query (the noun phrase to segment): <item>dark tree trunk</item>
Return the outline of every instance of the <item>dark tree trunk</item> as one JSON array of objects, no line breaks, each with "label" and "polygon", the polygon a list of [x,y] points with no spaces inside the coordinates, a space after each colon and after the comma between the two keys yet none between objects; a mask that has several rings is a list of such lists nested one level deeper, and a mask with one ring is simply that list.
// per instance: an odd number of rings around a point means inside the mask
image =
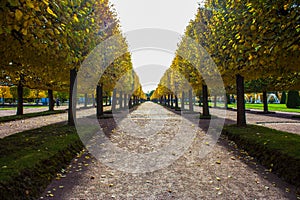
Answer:
[{"label": "dark tree trunk", "polygon": [[68,120],[68,125],[73,126],[75,126],[76,114],[76,105],[77,87],[77,83],[76,79],[77,73],[76,69],[72,69],[71,71],[70,69],[70,86],[69,99],[69,103]]},{"label": "dark tree trunk", "polygon": [[265,91],[263,91],[263,101],[264,109],[264,113],[268,113],[268,105],[267,96],[267,92]]},{"label": "dark tree trunk", "polygon": [[167,104],[166,94],[165,96],[164,94],[164,103],[165,107]]},{"label": "dark tree trunk", "polygon": [[117,98],[116,97],[116,92],[117,92],[115,88],[113,91],[112,104],[112,111],[115,111],[116,109]]},{"label": "dark tree trunk", "polygon": [[94,108],[96,106],[94,93],[92,95],[92,104]]},{"label": "dark tree trunk", "polygon": [[218,107],[217,106],[217,95],[214,95],[214,108]]},{"label": "dark tree trunk", "polygon": [[127,96],[128,96],[125,92],[124,95],[124,108],[128,107],[127,106]]},{"label": "dark tree trunk", "polygon": [[182,90],[182,94],[181,105],[181,110],[184,110],[185,96],[184,90],[183,92]]},{"label": "dark tree trunk", "polygon": [[132,108],[132,99],[130,94],[128,94],[128,107],[129,109]]},{"label": "dark tree trunk", "polygon": [[48,108],[49,106],[49,111],[54,111],[54,104],[55,104],[53,96],[53,90],[48,89],[48,99],[49,103]]},{"label": "dark tree trunk", "polygon": [[111,97],[107,96],[105,98],[105,104],[106,106],[111,105],[110,98]]},{"label": "dark tree trunk", "polygon": [[193,96],[191,88],[189,91],[189,111],[193,111],[194,110],[193,107]]},{"label": "dark tree trunk", "polygon": [[237,126],[241,127],[245,127],[246,125],[246,120],[245,107],[244,90],[244,77],[238,74],[237,76],[236,74],[236,78],[237,96]]},{"label": "dark tree trunk", "polygon": [[175,97],[175,108],[178,108],[178,98],[176,94]]},{"label": "dark tree trunk", "polygon": [[202,85],[203,101],[203,116],[207,116],[211,115],[209,113],[208,96],[208,89],[207,85],[203,84]]},{"label": "dark tree trunk", "polygon": [[21,83],[19,83],[17,88],[18,100],[17,111],[17,115],[23,115],[23,87]]},{"label": "dark tree trunk", "polygon": [[99,117],[103,115],[103,88],[102,84],[98,85],[97,86],[96,91],[97,107],[97,117]]},{"label": "dark tree trunk", "polygon": [[225,93],[224,96],[224,108],[227,109],[228,107],[228,97],[229,95]]},{"label": "dark tree trunk", "polygon": [[87,93],[85,93],[84,98],[85,98],[84,103],[84,108],[87,108],[88,102],[88,97]]},{"label": "dark tree trunk", "polygon": [[123,107],[123,93],[124,92],[120,91],[119,96],[119,108],[122,109]]}]

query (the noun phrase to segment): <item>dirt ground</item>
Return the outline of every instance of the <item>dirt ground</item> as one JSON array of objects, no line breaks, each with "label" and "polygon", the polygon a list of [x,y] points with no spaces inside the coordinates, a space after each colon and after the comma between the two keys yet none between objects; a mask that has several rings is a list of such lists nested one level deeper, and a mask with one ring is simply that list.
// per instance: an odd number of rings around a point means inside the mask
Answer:
[{"label": "dirt ground", "polygon": [[[106,151],[91,154],[86,150],[76,157],[67,168],[61,171],[44,192],[40,199],[70,200],[111,199],[220,199],[297,199],[296,188],[286,183],[273,174],[270,169],[264,168],[245,152],[237,147],[235,143],[229,141],[222,136],[215,145],[213,141],[206,138],[207,134],[203,130],[196,127],[192,120],[186,120],[175,114],[155,104],[149,102],[141,105],[126,118],[119,121],[112,118],[99,120],[103,131],[103,135],[96,135],[91,146],[92,151],[100,147],[106,147],[105,140],[101,137],[107,137],[112,144],[118,147],[113,153]],[[158,128],[149,132],[144,131],[147,137],[143,137],[130,126],[126,126],[129,117],[141,130],[146,130],[156,124]],[[178,149],[171,146],[173,140],[177,144],[185,144]],[[209,153],[202,158],[203,153],[206,148],[210,149]],[[155,162],[148,155],[157,156]],[[186,137],[175,139],[185,134]],[[140,163],[133,159],[141,159]],[[126,153],[133,155],[131,158]],[[171,148],[165,148],[168,144]],[[190,143],[183,143],[190,140]]]}]

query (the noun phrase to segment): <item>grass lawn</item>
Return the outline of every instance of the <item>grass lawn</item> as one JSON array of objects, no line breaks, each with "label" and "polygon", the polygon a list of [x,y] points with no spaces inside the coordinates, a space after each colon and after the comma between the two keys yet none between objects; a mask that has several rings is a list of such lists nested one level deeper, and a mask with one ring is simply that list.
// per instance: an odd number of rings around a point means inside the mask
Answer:
[{"label": "grass lawn", "polygon": [[261,126],[249,125],[245,128],[236,127],[235,125],[232,125],[224,127],[223,133],[229,137],[229,139],[235,141],[239,147],[247,151],[250,155],[254,157],[262,164],[269,169],[277,173],[287,181],[293,184],[300,186],[300,135],[279,131]]},{"label": "grass lawn", "polygon": [[[276,111],[289,112],[293,112],[300,113],[300,107],[296,108],[297,109],[287,108],[285,104],[268,104],[268,107],[269,111]],[[247,103],[246,105],[246,109],[254,109],[263,110],[263,104],[251,104]],[[235,108],[236,108],[236,104],[229,104],[228,107]]]},{"label": "grass lawn", "polygon": [[[83,149],[83,146],[81,141],[76,133],[75,127],[71,127],[60,123],[61,124],[56,124],[18,133],[4,138],[0,140],[0,199],[35,199],[42,192],[55,176],[57,172],[67,165],[75,155]],[[91,131],[91,127],[86,127],[86,131]]]},{"label": "grass lawn", "polygon": [[[22,107],[25,109],[30,108],[48,108],[48,106],[38,106],[35,105],[31,106],[26,106]],[[15,107],[0,107],[0,111],[3,110],[17,110],[17,109],[16,105]]]}]

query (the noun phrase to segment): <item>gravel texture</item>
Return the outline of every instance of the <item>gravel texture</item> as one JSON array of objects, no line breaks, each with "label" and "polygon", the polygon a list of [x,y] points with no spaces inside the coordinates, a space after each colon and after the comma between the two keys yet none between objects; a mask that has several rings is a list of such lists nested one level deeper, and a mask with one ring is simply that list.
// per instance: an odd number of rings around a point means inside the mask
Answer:
[{"label": "gravel texture", "polygon": [[[237,145],[223,137],[219,139],[217,145],[206,139],[206,134],[203,130],[199,129],[190,121],[182,118],[158,105],[149,102],[141,105],[128,116],[143,130],[149,123],[159,124],[163,121],[162,128],[156,129],[153,134],[146,138],[136,135],[131,135],[127,126],[125,131],[120,125],[126,118],[116,122],[113,118],[100,120],[100,124],[106,136],[112,144],[129,153],[138,154],[145,154],[159,151],[166,146],[170,145],[172,139],[176,138],[177,133],[186,134],[193,132],[194,139],[189,146],[181,151],[175,149],[165,152],[165,159],[176,158],[168,165],[164,167],[162,159],[156,164],[156,169],[137,173],[129,172],[127,167],[131,165],[127,158],[115,156],[97,159],[86,150],[82,152],[72,161],[68,167],[57,174],[57,178],[51,183],[39,199],[75,200],[114,199],[228,199],[297,199],[295,187],[284,182],[265,168],[257,164],[255,160],[242,150],[238,149]],[[212,148],[209,154],[202,158],[199,153],[203,149],[203,145]],[[157,119],[155,112],[163,112],[164,118]],[[178,123],[185,129],[178,130]],[[93,143],[95,149],[98,143]],[[146,164],[150,160],[144,160]],[[98,149],[103,144],[99,144]]]}]

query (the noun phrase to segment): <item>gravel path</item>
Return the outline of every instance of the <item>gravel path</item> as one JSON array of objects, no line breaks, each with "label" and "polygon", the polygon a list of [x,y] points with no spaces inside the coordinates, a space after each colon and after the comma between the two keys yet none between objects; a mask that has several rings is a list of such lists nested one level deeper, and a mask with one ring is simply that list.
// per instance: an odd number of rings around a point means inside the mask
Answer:
[{"label": "gravel path", "polygon": [[[101,119],[100,123],[105,134],[116,148],[116,152],[111,152],[111,156],[105,151],[102,157],[95,154],[100,160],[95,158],[85,151],[78,155],[66,169],[62,170],[48,187],[40,199],[74,200],[103,199],[217,199],[297,199],[294,187],[282,181],[268,170],[257,164],[255,160],[245,152],[238,149],[236,145],[225,138],[221,138],[216,145],[206,138],[206,134],[195,126],[192,122],[182,118],[158,105],[148,102],[140,106],[123,120]],[[154,123],[162,127],[157,129],[149,136],[149,132],[145,131],[147,135],[144,139],[141,135],[132,135],[131,130],[135,133],[135,129],[122,129],[122,122],[130,119],[142,130],[148,130],[148,124]],[[172,147],[165,150],[165,146],[170,146],[174,140],[179,144],[186,141],[190,137],[176,140],[177,136],[193,136],[192,142],[186,148],[178,149]],[[99,143],[102,135],[97,133],[91,142],[91,150],[100,149],[106,144]],[[148,171],[144,163],[152,163],[152,158],[147,156],[154,152],[161,152],[157,156],[157,162],[150,165]],[[140,168],[132,165],[132,158],[139,159],[142,154],[146,159],[139,164]],[[203,148],[211,148],[211,152],[203,158],[201,158]],[[117,156],[120,149],[133,156]],[[163,166],[169,159],[174,160],[169,165]],[[139,171],[140,173],[129,172],[131,167],[135,171]],[[164,159],[160,159],[159,155],[165,155]],[[156,116],[163,116],[159,120]]]}]

